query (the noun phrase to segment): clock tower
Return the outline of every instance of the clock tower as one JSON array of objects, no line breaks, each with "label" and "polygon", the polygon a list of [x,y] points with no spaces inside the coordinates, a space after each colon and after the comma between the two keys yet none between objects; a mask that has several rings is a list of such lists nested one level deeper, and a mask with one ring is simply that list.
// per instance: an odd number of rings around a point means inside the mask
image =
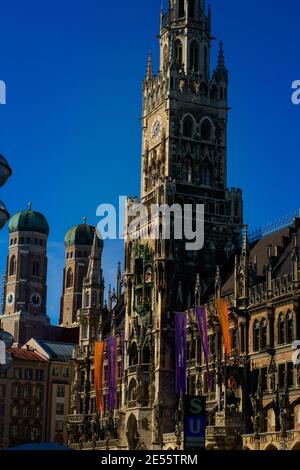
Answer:
[{"label": "clock tower", "polygon": [[16,344],[23,344],[32,337],[44,335],[49,327],[49,320],[46,314],[47,288],[47,243],[49,232],[49,227],[45,218],[41,213],[33,211],[30,204],[29,210],[20,212],[13,216],[9,224],[9,254],[7,260],[3,301],[3,315],[1,321],[2,327],[14,336]]},{"label": "clock tower", "polygon": [[[141,194],[141,201],[145,206],[178,204],[182,209],[186,203],[192,207],[192,221],[196,223],[196,205],[204,205],[204,246],[202,250],[190,251],[186,250],[186,240],[175,239],[171,223],[171,237],[167,240],[163,240],[160,225],[158,239],[146,238],[151,231],[152,217],[141,220],[134,237],[127,231],[125,238],[125,271],[124,275],[126,312],[125,329],[125,375],[124,386],[125,432],[128,447],[132,449],[139,447],[160,448],[163,434],[174,432],[178,407],[178,398],[175,393],[175,349],[174,312],[191,308],[195,302],[194,296],[197,274],[200,274],[201,293],[205,294],[215,275],[218,265],[222,265],[234,250],[240,245],[243,216],[242,194],[240,189],[227,189],[227,128],[228,106],[228,72],[226,68],[222,42],[219,46],[218,63],[211,74],[210,58],[212,41],[210,9],[205,8],[204,0],[170,0],[168,10],[165,14],[161,11],[159,72],[155,76],[152,55],[149,55],[146,75],[143,85]],[[136,197],[127,201],[127,228],[131,221],[130,210],[138,201]]]}]

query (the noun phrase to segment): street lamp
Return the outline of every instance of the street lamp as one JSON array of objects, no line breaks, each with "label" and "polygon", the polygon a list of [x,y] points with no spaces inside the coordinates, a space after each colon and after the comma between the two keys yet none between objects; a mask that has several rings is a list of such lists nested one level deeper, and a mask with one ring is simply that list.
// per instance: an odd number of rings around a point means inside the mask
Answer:
[{"label": "street lamp", "polygon": [[[0,187],[1,187],[5,184],[12,173],[12,171],[7,161],[4,156],[0,154]],[[4,203],[0,200],[0,229],[2,229],[5,225],[9,219],[9,214]]]}]

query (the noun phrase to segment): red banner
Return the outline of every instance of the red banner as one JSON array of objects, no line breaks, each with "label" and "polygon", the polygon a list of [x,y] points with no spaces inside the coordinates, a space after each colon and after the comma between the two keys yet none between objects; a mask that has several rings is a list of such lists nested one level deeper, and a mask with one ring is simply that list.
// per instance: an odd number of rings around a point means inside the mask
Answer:
[{"label": "red banner", "polygon": [[103,374],[104,354],[104,350],[105,344],[102,340],[101,342],[95,342],[94,355],[94,381],[96,397],[97,408],[99,413],[104,411],[103,400]]}]

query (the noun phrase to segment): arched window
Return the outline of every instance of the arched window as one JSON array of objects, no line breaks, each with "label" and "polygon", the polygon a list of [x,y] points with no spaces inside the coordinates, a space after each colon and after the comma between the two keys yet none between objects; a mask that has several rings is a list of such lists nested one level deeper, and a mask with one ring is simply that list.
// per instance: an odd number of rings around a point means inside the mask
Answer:
[{"label": "arched window", "polygon": [[210,95],[212,100],[216,100],[217,99],[218,91],[216,85],[213,85],[211,89]]},{"label": "arched window", "polygon": [[190,46],[190,70],[194,71],[198,71],[199,69],[199,50],[198,43],[195,41],[193,41]]},{"label": "arched window", "polygon": [[193,0],[189,0],[188,9],[189,18],[192,18],[192,20],[195,16],[195,1]]},{"label": "arched window", "polygon": [[202,185],[208,186],[212,186],[212,170],[209,161],[205,160],[204,161],[201,166],[200,179]]},{"label": "arched window", "polygon": [[9,271],[9,275],[12,276],[16,274],[16,257],[13,255],[10,260]]},{"label": "arched window", "polygon": [[282,314],[280,314],[278,320],[278,344],[280,344],[280,345],[285,343],[285,322],[284,315]]},{"label": "arched window", "polygon": [[85,297],[85,306],[86,308],[90,307],[90,293],[88,292],[86,292]]},{"label": "arched window", "polygon": [[289,344],[293,342],[294,338],[294,332],[293,317],[293,313],[291,312],[290,311],[287,315],[287,323],[286,327],[287,337],[286,335],[287,341],[285,341]]},{"label": "arched window", "polygon": [[176,59],[178,64],[180,65],[182,64],[183,56],[183,51],[182,42],[179,40],[177,40],[176,43]]},{"label": "arched window", "polygon": [[73,272],[71,268],[69,268],[67,272],[66,287],[69,288],[73,287],[73,281],[74,277],[73,276]]},{"label": "arched window", "polygon": [[207,46],[205,46],[204,49],[204,71],[207,72],[208,66],[208,55]]},{"label": "arched window", "polygon": [[138,363],[138,353],[137,346],[135,342],[133,342],[129,350],[129,366],[137,365]]},{"label": "arched window", "polygon": [[142,360],[143,364],[150,364],[151,359],[150,348],[148,345],[145,345],[142,351]]},{"label": "arched window", "polygon": [[185,16],[185,0],[179,0],[179,4],[178,17],[181,18]]},{"label": "arched window", "polygon": [[208,94],[208,88],[206,84],[204,83],[206,82],[202,82],[200,85],[200,95],[203,96],[207,96]]},{"label": "arched window", "polygon": [[201,137],[203,140],[210,141],[212,137],[212,127],[210,121],[207,119],[206,119],[202,122],[201,129]]},{"label": "arched window", "polygon": [[187,116],[184,118],[183,125],[183,134],[185,137],[192,138],[194,133],[194,123],[193,119],[189,116]]},{"label": "arched window", "polygon": [[84,339],[88,338],[88,324],[86,321],[83,325],[82,330],[82,338]]},{"label": "arched window", "polygon": [[135,379],[133,378],[130,382],[128,389],[128,401],[131,402],[136,401],[137,397],[137,384]]},{"label": "arched window", "polygon": [[261,346],[264,350],[267,346],[267,320],[265,319],[264,318],[261,322]]},{"label": "arched window", "polygon": [[185,158],[183,162],[183,181],[187,183],[192,183],[193,177],[193,169],[192,162],[190,158]]},{"label": "arched window", "polygon": [[254,351],[258,351],[259,349],[260,331],[260,326],[258,321],[256,320],[254,324],[253,331],[253,349]]},{"label": "arched window", "polygon": [[33,261],[32,270],[32,275],[35,276],[39,276],[40,272],[40,268],[39,263],[38,261]]}]

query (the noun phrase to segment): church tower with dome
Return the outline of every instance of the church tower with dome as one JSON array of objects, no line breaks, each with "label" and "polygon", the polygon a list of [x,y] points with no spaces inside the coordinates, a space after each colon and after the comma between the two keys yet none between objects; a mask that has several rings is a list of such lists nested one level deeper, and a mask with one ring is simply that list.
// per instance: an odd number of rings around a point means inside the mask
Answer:
[{"label": "church tower with dome", "polygon": [[46,312],[47,292],[47,243],[49,232],[49,227],[46,219],[43,214],[32,210],[31,203],[27,210],[21,211],[13,216],[9,224],[9,251],[5,279],[3,309],[1,323],[3,328],[14,336],[16,344],[24,344],[28,338],[35,336],[47,336],[49,330],[50,322]]},{"label": "church tower with dome", "polygon": [[[82,306],[82,294],[84,278],[86,276],[95,233],[95,227],[87,224],[86,218],[83,224],[78,225],[70,229],[65,236],[65,264],[63,280],[63,288],[62,292],[60,318],[60,326],[71,328],[77,325],[77,312]],[[99,255],[101,260],[103,247],[103,240],[97,236],[97,241],[99,248]],[[104,281],[101,273],[102,290],[104,290]]]}]

